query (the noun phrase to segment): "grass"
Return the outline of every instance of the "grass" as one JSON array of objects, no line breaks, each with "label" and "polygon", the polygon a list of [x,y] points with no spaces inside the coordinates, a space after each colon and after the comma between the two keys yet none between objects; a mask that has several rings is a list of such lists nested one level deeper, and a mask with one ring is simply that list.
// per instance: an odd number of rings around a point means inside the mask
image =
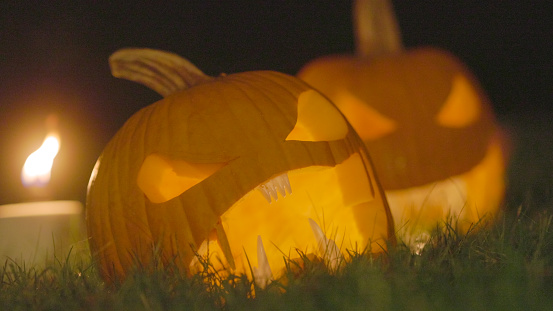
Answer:
[{"label": "grass", "polygon": [[138,272],[121,284],[107,285],[100,279],[94,266],[87,260],[76,260],[69,254],[65,260],[56,260],[45,268],[30,267],[7,260],[0,269],[0,309],[5,310],[309,310],[549,310],[553,304],[553,213],[543,211],[529,218],[522,213],[503,218],[493,226],[473,230],[467,234],[459,234],[452,224],[446,224],[444,230],[437,231],[420,255],[412,254],[404,244],[391,248],[386,255],[376,258],[355,253],[352,260],[335,271],[330,271],[321,263],[304,257],[300,265],[291,262],[286,281],[273,282],[263,289],[256,286],[243,277],[223,277],[216,273],[187,277],[158,270],[149,273]]}]

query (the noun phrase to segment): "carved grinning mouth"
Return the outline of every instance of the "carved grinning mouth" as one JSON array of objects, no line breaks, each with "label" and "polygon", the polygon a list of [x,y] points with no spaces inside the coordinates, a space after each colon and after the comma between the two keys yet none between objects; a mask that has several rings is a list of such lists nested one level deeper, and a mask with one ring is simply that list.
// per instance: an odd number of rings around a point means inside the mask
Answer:
[{"label": "carved grinning mouth", "polygon": [[[341,247],[364,248],[369,230],[357,225],[353,210],[368,211],[375,198],[371,190],[370,179],[359,175],[363,170],[363,159],[358,153],[334,167],[311,167],[279,174],[257,186],[223,214],[216,228],[216,234],[199,245],[197,252],[201,257],[213,258],[214,270],[230,268],[235,273],[249,274],[259,286],[264,286],[276,277],[280,277],[285,270],[284,257],[296,261],[303,253],[315,256],[331,269],[337,268],[347,255]],[[191,271],[200,271],[204,269],[195,257],[190,264]],[[371,211],[366,213],[368,218],[376,217],[377,213]],[[301,252],[297,258],[295,251]]]},{"label": "carved grinning mouth", "polygon": [[[336,268],[343,258],[341,251],[333,239],[327,237],[317,222],[311,218],[308,218],[309,225],[312,231],[317,247],[317,251],[319,255],[328,266],[332,269]],[[263,196],[269,204],[277,201],[279,197],[285,198],[287,194],[292,194],[292,190],[288,175],[288,173],[283,173],[258,186],[256,188]],[[266,286],[269,282],[273,280],[274,276],[269,263],[262,237],[258,234],[257,239],[257,266],[253,265],[252,270],[254,278],[257,284],[262,287]],[[205,241],[200,247],[198,254],[206,254],[209,241]],[[232,262],[232,253],[227,253],[223,252],[222,254],[225,258],[227,262]],[[195,257],[190,266],[194,266],[199,261]]]}]

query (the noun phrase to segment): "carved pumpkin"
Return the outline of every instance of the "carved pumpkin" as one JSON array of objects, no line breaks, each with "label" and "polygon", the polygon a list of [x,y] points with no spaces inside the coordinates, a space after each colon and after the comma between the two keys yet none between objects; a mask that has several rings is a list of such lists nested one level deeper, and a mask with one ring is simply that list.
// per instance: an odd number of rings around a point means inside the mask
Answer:
[{"label": "carved pumpkin", "polygon": [[504,156],[501,149],[498,127],[488,100],[475,78],[459,60],[449,53],[435,48],[420,48],[404,51],[391,5],[388,1],[374,0],[359,0],[354,4],[358,55],[328,56],[310,62],[297,75],[330,98],[344,114],[363,140],[371,154],[380,181],[386,193],[399,235],[414,246],[442,221],[449,217],[458,218],[460,224],[465,230],[484,216],[495,215],[503,196]]},{"label": "carved pumpkin", "polygon": [[145,84],[166,98],[142,109],[131,117],[108,144],[96,164],[89,185],[87,199],[87,220],[91,250],[105,279],[123,278],[135,264],[149,265],[155,257],[161,259],[162,264],[175,263],[181,271],[193,273],[201,268],[195,259],[195,252],[210,256],[216,268],[229,267],[236,273],[250,273],[250,263],[256,278],[261,281],[276,277],[284,266],[283,256],[298,257],[296,249],[332,261],[346,254],[346,249],[381,251],[387,238],[393,238],[393,222],[383,193],[375,177],[368,154],[362,142],[338,109],[322,95],[294,77],[271,71],[248,72],[214,77],[207,76],[187,61],[171,53],[146,49],[125,49],[117,52],[110,58],[112,73],[116,76]]}]

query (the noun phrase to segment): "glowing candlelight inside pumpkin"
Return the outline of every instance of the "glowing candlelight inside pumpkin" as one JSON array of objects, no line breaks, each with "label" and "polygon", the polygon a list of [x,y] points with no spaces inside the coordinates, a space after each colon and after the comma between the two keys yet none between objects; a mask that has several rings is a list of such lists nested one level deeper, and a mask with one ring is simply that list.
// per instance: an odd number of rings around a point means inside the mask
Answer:
[{"label": "glowing candlelight inside pumpkin", "polygon": [[49,182],[54,159],[58,153],[60,148],[60,142],[59,135],[55,132],[48,134],[40,148],[31,154],[26,160],[22,170],[22,183],[26,186],[44,186]]}]

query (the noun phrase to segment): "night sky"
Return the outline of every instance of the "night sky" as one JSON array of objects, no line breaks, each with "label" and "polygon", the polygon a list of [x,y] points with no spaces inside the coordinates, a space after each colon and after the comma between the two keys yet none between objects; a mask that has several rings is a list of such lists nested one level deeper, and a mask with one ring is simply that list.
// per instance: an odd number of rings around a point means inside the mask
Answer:
[{"label": "night sky", "polygon": [[[76,199],[84,201],[89,175],[96,160],[106,143],[133,113],[160,98],[156,93],[140,85],[113,78],[110,74],[107,59],[117,49],[130,46],[156,48],[174,52],[189,59],[207,74],[214,75],[253,70],[275,70],[294,75],[308,61],[323,55],[353,52],[354,46],[351,17],[351,2],[342,0],[322,1],[212,1],[204,0],[162,5],[158,1],[132,5],[125,1],[113,1],[109,4],[76,1],[39,3],[24,1],[0,2],[0,205],[34,198],[20,183],[20,170],[27,156],[41,144],[45,134],[44,120],[49,113],[59,114],[62,147],[54,165],[49,197],[56,199]],[[553,178],[553,134],[553,105],[553,9],[510,1],[472,1],[393,1],[406,48],[417,46],[431,45],[449,50],[465,62],[480,80],[492,100],[499,119],[514,132],[515,141],[522,146],[514,152],[514,184],[519,192]]]}]

